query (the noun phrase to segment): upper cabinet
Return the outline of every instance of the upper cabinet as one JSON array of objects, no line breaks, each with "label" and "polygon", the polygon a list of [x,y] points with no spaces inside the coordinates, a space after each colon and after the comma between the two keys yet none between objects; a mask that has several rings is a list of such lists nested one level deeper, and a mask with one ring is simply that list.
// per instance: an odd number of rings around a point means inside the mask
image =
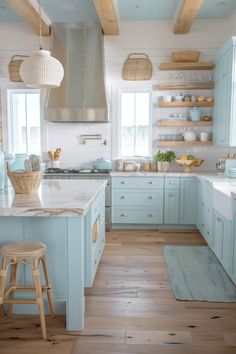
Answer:
[{"label": "upper cabinet", "polygon": [[235,74],[236,66],[236,37],[231,37],[226,43],[216,56],[215,61],[214,78],[215,84],[214,93],[215,103],[213,111],[214,123],[213,131],[214,143],[218,145],[229,146],[236,146],[236,133],[235,135],[236,127],[236,91],[235,93],[236,85],[236,72]]}]

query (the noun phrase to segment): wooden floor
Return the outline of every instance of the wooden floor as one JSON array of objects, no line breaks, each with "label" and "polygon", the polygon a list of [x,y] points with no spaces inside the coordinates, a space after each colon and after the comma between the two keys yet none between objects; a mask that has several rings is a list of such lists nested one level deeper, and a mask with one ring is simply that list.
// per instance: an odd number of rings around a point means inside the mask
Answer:
[{"label": "wooden floor", "polygon": [[67,333],[65,329],[65,317],[58,317],[54,320],[47,318],[48,342],[40,339],[39,317],[26,317],[0,318],[0,354],[54,354],[69,354],[75,342],[73,354],[116,354],[120,353],[157,354],[228,354],[236,353],[236,304],[181,301],[176,301],[173,297],[163,256],[163,245],[168,244],[177,244],[192,245],[205,244],[198,231],[189,232],[151,231],[114,231],[107,233],[107,244],[97,274],[93,288],[86,291],[86,314],[85,329],[80,333]]}]

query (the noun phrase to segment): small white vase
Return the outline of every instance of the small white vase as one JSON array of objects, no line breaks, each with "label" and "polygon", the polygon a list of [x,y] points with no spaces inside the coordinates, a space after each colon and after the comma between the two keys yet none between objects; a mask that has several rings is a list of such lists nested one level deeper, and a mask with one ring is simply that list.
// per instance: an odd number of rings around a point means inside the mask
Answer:
[{"label": "small white vase", "polygon": [[51,163],[51,168],[60,168],[60,161],[58,160],[54,160],[56,161],[52,160]]},{"label": "small white vase", "polygon": [[160,172],[168,172],[170,168],[170,163],[168,162],[162,162],[158,161],[157,166],[157,170]]}]

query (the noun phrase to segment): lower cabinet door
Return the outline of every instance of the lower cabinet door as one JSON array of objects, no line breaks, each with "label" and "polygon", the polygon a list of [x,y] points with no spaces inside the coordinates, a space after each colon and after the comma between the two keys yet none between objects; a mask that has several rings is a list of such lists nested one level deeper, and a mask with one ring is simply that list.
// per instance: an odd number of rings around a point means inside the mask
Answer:
[{"label": "lower cabinet door", "polygon": [[214,228],[214,241],[213,250],[219,261],[222,261],[223,255],[223,239],[224,225],[223,218],[215,209],[214,211],[214,215],[213,219],[214,223],[213,222]]},{"label": "lower cabinet door", "polygon": [[197,221],[197,202],[198,204],[197,197],[197,182],[195,178],[193,177],[183,177],[185,178],[181,178],[180,185],[180,218],[179,222],[180,224],[184,224],[195,225]]},{"label": "lower cabinet door", "polygon": [[233,266],[232,262],[233,258],[233,238],[232,225],[232,221],[228,220],[215,210],[214,209],[213,216],[213,235],[214,239],[213,250],[218,259],[221,263],[227,273],[231,278],[233,275]]},{"label": "lower cabinet door", "polygon": [[171,189],[173,190],[165,190],[164,205],[164,224],[178,224],[179,222],[179,190]]},{"label": "lower cabinet door", "polygon": [[122,224],[163,224],[163,210],[162,205],[161,207],[149,208],[122,208],[116,207],[112,208],[112,222],[113,224],[117,223]]}]

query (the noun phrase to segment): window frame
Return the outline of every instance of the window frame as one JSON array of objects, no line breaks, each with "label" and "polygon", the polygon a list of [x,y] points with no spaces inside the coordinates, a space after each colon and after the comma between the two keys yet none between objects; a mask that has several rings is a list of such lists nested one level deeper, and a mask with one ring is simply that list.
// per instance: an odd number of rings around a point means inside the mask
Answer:
[{"label": "window frame", "polygon": [[[123,159],[142,159],[145,157],[152,157],[152,127],[153,121],[152,100],[152,89],[148,88],[126,87],[118,89],[117,110],[117,114],[116,125],[113,125],[113,131],[116,130],[118,134],[113,134],[113,152],[114,150],[116,156],[112,157]],[[142,156],[122,156],[121,153],[121,97],[122,93],[149,93],[149,138],[148,155]]]},{"label": "window frame", "polygon": [[18,153],[14,151],[14,138],[13,140],[14,132],[12,119],[12,103],[10,97],[10,95],[20,93],[20,94],[37,93],[39,94],[40,102],[40,113],[39,111],[40,117],[40,156],[42,153],[42,122],[41,101],[41,90],[39,89],[33,89],[22,87],[13,88],[15,87],[5,88],[6,113],[6,124],[7,130],[6,134],[7,136],[7,150],[11,153]]}]

